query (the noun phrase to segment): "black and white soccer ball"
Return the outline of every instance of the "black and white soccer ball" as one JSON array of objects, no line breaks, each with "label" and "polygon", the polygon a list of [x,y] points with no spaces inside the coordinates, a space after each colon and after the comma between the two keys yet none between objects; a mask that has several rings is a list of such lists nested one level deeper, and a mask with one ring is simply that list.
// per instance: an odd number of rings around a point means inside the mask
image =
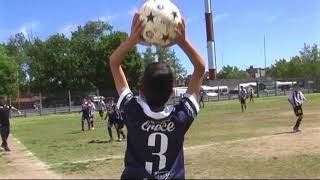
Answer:
[{"label": "black and white soccer ball", "polygon": [[142,35],[143,39],[146,43],[152,44],[158,46],[165,46],[169,44],[173,40],[176,38],[175,28],[182,22],[182,18],[178,7],[169,0],[148,0],[142,7],[139,12],[141,20],[144,20],[145,29]]}]

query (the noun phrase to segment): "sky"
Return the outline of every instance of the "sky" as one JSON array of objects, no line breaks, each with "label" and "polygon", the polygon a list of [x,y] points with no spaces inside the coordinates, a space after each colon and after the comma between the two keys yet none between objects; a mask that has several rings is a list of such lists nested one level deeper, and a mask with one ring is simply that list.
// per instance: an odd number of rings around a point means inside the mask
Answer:
[{"label": "sky", "polygon": [[[288,59],[293,56],[298,55],[304,44],[320,44],[320,0],[212,0],[217,62],[217,67],[219,71],[223,65],[230,65],[245,69],[252,65],[256,67],[264,67],[264,35],[266,38],[266,46],[267,66],[273,64],[277,59],[284,58]],[[18,32],[29,33],[31,32],[42,39],[46,39],[51,35],[58,33],[63,33],[70,37],[70,31],[75,30],[78,25],[83,25],[90,20],[101,20],[106,21],[113,25],[114,30],[124,31],[129,33],[132,16],[141,6],[146,0],[27,0],[0,0],[0,42],[6,42],[10,36]],[[179,8],[187,23],[187,37],[194,45],[207,62],[206,35],[204,9],[204,0],[172,0]],[[192,71],[192,66],[188,58],[179,47],[173,46],[183,65],[190,74]],[[143,46],[138,49],[143,50]]]}]

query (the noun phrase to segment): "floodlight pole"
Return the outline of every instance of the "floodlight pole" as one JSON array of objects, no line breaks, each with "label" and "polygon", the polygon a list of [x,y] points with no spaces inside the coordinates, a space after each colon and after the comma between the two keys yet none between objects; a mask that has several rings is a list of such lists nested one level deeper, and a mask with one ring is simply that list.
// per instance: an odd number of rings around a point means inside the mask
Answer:
[{"label": "floodlight pole", "polygon": [[216,62],[215,39],[214,41],[214,28],[212,11],[212,7],[211,0],[204,0],[205,4],[205,16],[206,22],[207,40],[207,45],[208,57],[209,75],[210,80],[216,80],[217,71]]}]

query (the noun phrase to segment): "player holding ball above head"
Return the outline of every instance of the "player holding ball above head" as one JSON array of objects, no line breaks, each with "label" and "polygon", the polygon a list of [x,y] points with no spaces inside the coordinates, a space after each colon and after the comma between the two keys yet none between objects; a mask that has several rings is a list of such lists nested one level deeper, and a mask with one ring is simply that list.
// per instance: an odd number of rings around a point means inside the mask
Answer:
[{"label": "player holding ball above head", "polygon": [[[187,92],[178,104],[171,108],[165,106],[173,90],[173,74],[170,67],[164,63],[151,63],[145,69],[140,88],[139,96],[135,97],[129,88],[128,83],[121,65],[128,52],[136,45],[140,43],[145,43],[141,36],[145,28],[144,22],[140,15],[136,14],[133,19],[131,36],[114,51],[110,58],[110,65],[117,90],[120,96],[117,106],[123,111],[126,118],[126,126],[128,131],[127,140],[127,148],[125,156],[125,168],[120,179],[185,179],[185,173],[183,147],[185,134],[188,130],[199,112],[199,107],[196,98],[200,91],[205,70],[205,65],[203,59],[192,45],[186,38],[185,33],[185,23],[182,21],[175,29],[176,39],[171,41],[170,44],[177,44],[189,57],[194,67],[194,71],[188,86]],[[157,3],[163,1],[153,1]]]}]

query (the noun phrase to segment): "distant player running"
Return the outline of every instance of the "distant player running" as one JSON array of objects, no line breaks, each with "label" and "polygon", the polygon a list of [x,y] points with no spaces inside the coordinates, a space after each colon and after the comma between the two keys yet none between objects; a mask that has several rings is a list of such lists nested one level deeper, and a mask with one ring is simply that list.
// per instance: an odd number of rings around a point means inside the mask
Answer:
[{"label": "distant player running", "polygon": [[302,106],[304,102],[306,99],[302,92],[299,88],[298,85],[294,85],[293,89],[292,87],[292,92],[290,94],[288,98],[289,103],[292,105],[294,112],[297,118],[298,118],[294,127],[293,126],[293,131],[294,133],[299,132],[301,131],[299,130],[300,124],[303,118],[303,111]]},{"label": "distant player running", "polygon": [[[201,89],[200,94],[200,98],[199,102],[200,108],[204,108],[204,97],[205,93],[203,89]],[[201,105],[202,105],[202,106],[201,107]]]},{"label": "distant player running", "polygon": [[250,103],[254,103],[254,92],[252,88],[251,88],[249,92],[250,102]]},{"label": "distant player running", "polygon": [[94,102],[93,103],[90,97],[88,102],[89,110],[89,119],[90,125],[92,129],[93,131],[94,129],[94,118],[95,110],[96,110]]},{"label": "distant player running", "polygon": [[[125,139],[126,139],[126,137],[123,131],[124,126],[125,122],[125,114],[121,113],[117,107],[116,108],[117,115],[115,121],[115,125],[117,132],[118,141],[120,142]],[[120,134],[122,136],[122,140],[120,136]]]},{"label": "distant player running", "polygon": [[247,93],[243,86],[240,87],[239,98],[241,105],[242,112],[246,111],[247,107],[246,105]]},{"label": "distant player running", "polygon": [[[112,142],[113,141],[112,128],[115,127],[116,127],[116,123],[117,119],[120,119],[120,115],[117,110],[116,104],[113,104],[112,103],[111,107],[108,108],[106,117],[104,118],[107,119],[108,119],[108,127],[107,127],[108,129],[109,139],[110,137],[109,142]],[[113,99],[112,102],[113,103]]]},{"label": "distant player running", "polygon": [[15,111],[19,113],[20,115],[20,111],[15,108],[15,107],[8,105],[6,105],[6,97],[4,96],[0,96],[0,131],[2,142],[1,147],[4,148],[5,151],[10,151],[7,140],[9,136],[10,132],[10,119],[9,121],[10,115],[10,111]]},{"label": "distant player running", "polygon": [[106,110],[106,105],[102,97],[101,97],[98,103],[97,104],[97,110],[99,113],[100,119],[103,120],[104,113]]},{"label": "distant player running", "polygon": [[81,121],[82,131],[84,131],[84,126],[85,122],[87,122],[88,128],[89,131],[90,129],[90,108],[86,97],[85,99],[84,97],[82,105],[82,109],[79,113],[83,112],[82,113],[82,116]]},{"label": "distant player running", "polygon": [[141,42],[140,36],[144,28],[143,22],[137,13],[134,17],[131,36],[116,49],[110,58],[110,66],[117,90],[120,96],[117,104],[120,110],[124,111],[126,119],[126,126],[128,130],[127,143],[127,147],[125,157],[125,168],[120,179],[185,179],[185,174],[183,144],[185,135],[199,112],[199,106],[196,98],[200,91],[205,69],[205,65],[203,59],[189,41],[185,40],[185,23],[180,24],[176,31],[178,37],[176,42],[189,57],[194,67],[194,71],[191,77],[186,94],[178,104],[171,108],[165,106],[173,91],[173,85],[174,77],[171,68],[167,64],[159,62],[149,64],[145,69],[141,84],[140,95],[136,98],[130,89],[121,65],[129,51]]}]

